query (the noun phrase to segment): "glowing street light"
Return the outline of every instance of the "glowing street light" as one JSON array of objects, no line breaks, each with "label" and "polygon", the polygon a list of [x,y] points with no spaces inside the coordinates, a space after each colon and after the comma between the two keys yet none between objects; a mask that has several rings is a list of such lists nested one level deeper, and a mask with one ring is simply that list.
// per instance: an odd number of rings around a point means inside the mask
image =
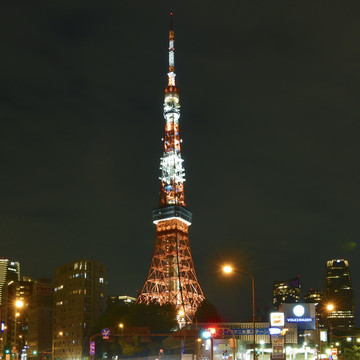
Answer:
[{"label": "glowing street light", "polygon": [[15,303],[15,307],[19,309],[20,307],[21,309],[24,305],[24,302],[21,300],[17,300]]},{"label": "glowing street light", "polygon": [[[256,328],[255,327],[255,289],[254,278],[252,274],[245,270],[241,269],[236,269],[240,272],[242,272],[250,276],[250,277],[252,281],[252,311],[253,331],[253,359],[255,360],[256,358],[256,337],[255,332]],[[231,265],[226,265],[222,267],[222,271],[227,275],[232,273],[233,269]]]},{"label": "glowing street light", "polygon": [[229,265],[225,265],[223,268],[223,272],[227,274],[232,273],[233,270],[231,266]]},{"label": "glowing street light", "polygon": [[264,349],[265,341],[264,340],[260,340],[261,350],[262,356],[262,360],[264,360]]},{"label": "glowing street light", "polygon": [[17,299],[14,304],[14,346],[16,349],[17,337],[16,333],[17,329],[17,317],[21,315],[20,314],[18,311],[18,309],[20,309],[24,306],[24,302],[22,300],[18,299]]}]

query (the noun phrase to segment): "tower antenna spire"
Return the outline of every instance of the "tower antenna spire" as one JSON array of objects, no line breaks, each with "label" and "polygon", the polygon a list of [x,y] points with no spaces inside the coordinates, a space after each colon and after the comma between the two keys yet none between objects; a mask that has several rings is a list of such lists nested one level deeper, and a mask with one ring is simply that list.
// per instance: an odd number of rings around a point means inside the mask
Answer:
[{"label": "tower antenna spire", "polygon": [[136,302],[148,304],[155,302],[161,305],[169,303],[175,306],[178,312],[177,320],[180,327],[192,321],[198,307],[205,298],[197,278],[191,254],[188,232],[192,219],[192,213],[186,208],[184,188],[185,172],[181,155],[181,143],[179,123],[180,113],[180,104],[179,91],[175,83],[174,46],[174,32],[172,26],[172,13],[170,13],[169,52],[168,84],[165,90],[163,113],[165,123],[163,143],[163,155],[160,161],[161,179],[159,202],[159,207],[153,210],[153,222],[156,226],[156,237],[153,254],[147,278],[139,296]]},{"label": "tower antenna spire", "polygon": [[175,88],[175,75],[176,77],[175,71],[174,54],[175,50],[174,43],[174,33],[172,25],[172,20],[173,14],[171,11],[170,16],[170,22],[169,41],[169,62],[168,81],[168,86],[174,86]]}]

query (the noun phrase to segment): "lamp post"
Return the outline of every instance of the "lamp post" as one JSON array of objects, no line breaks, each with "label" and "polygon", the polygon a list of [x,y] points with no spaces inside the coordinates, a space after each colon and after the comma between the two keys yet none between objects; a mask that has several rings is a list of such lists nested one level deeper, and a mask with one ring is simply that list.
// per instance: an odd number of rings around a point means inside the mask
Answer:
[{"label": "lamp post", "polygon": [[[321,345],[320,328],[318,322],[318,316],[317,312],[315,317],[316,323],[316,334],[318,346],[317,357],[317,359],[321,358]],[[321,314],[323,320],[323,316],[325,312],[325,311],[330,312],[334,311],[335,308],[333,304],[329,303],[331,304],[325,305],[327,306],[320,311],[319,310],[319,314]],[[328,318],[326,318],[329,325],[329,333],[330,349],[332,349],[332,324],[329,322]]]},{"label": "lamp post", "polygon": [[19,315],[18,310],[24,306],[24,302],[23,301],[18,299],[18,300],[15,301],[14,312],[14,346],[16,349],[17,343],[17,333],[16,335],[17,329],[17,318],[20,314]]},{"label": "lamp post", "polygon": [[[255,360],[256,356],[256,342],[255,329],[256,331],[255,324],[255,288],[254,279],[253,275],[249,272],[245,270],[241,269],[237,269],[237,270],[246,274],[251,277],[252,283],[252,312],[253,332],[253,359]],[[233,272],[233,268],[229,265],[225,265],[222,269],[225,274],[229,274]]]},{"label": "lamp post", "polygon": [[264,349],[265,341],[264,340],[260,340],[261,347],[262,359],[263,360],[264,360]]},{"label": "lamp post", "polygon": [[[330,349],[332,349],[332,326],[331,322],[327,322],[329,323],[329,337],[330,345]],[[326,309],[328,312],[332,312],[334,309],[334,305],[332,304],[328,304],[326,308]]]}]

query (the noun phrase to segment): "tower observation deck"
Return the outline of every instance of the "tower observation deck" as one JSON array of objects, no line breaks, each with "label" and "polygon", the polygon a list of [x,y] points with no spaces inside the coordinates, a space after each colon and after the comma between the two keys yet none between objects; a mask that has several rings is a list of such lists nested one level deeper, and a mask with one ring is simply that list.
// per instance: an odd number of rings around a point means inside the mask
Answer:
[{"label": "tower observation deck", "polygon": [[172,12],[170,18],[168,84],[165,90],[163,109],[163,114],[165,121],[165,128],[163,142],[163,154],[160,161],[161,177],[159,207],[152,212],[153,221],[156,226],[156,236],[152,259],[146,281],[136,302],[148,304],[154,302],[161,304],[172,303],[178,311],[178,320],[179,324],[191,322],[200,303],[204,300],[204,296],[196,276],[189,241],[188,230],[192,220],[192,214],[186,207],[184,190],[185,172],[181,155],[181,142],[179,129],[180,107],[179,91],[175,81],[175,68],[174,55],[175,51],[174,40],[174,32],[172,26]]}]

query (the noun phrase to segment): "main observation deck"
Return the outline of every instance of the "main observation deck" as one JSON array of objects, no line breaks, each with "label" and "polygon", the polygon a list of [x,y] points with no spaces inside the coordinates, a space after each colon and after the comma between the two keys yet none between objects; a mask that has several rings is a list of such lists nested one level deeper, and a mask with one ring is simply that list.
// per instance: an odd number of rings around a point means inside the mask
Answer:
[{"label": "main observation deck", "polygon": [[172,219],[176,219],[180,220],[184,222],[189,226],[191,225],[192,219],[192,212],[187,209],[183,207],[174,205],[170,205],[170,206],[163,207],[156,209],[152,210],[153,223],[156,224],[161,221],[166,220]]}]

